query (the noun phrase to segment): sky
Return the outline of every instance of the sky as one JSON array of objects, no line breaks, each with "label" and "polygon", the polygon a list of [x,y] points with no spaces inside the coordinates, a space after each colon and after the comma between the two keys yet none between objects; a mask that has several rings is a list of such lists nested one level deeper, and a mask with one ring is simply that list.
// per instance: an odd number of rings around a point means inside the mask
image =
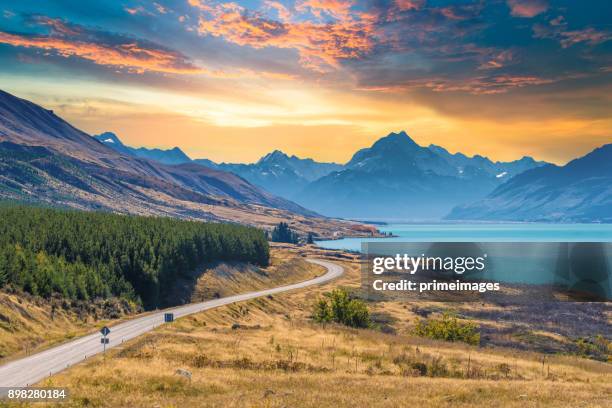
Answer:
[{"label": "sky", "polygon": [[112,130],[128,145],[167,148],[178,146],[191,157],[230,162],[252,162],[274,149],[323,161],[347,162],[354,152],[391,132],[404,130],[420,145],[438,144],[453,152],[484,155],[496,160],[514,160],[526,155],[560,164],[612,141],[612,1],[495,0],[487,1],[452,0],[299,0],[295,1],[255,0],[242,1],[186,0],[72,1],[0,0],[0,89],[44,105],[90,135]]}]

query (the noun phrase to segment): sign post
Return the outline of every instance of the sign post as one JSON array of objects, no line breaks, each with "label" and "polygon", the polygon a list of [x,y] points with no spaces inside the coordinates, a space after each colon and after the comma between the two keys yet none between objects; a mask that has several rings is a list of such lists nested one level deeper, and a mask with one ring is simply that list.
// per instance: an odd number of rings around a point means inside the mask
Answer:
[{"label": "sign post", "polygon": [[103,353],[105,353],[107,343],[108,344],[109,344],[109,340],[106,336],[110,333],[110,329],[106,326],[104,326],[100,331],[100,332],[103,336],[103,338],[101,338],[101,342],[103,345]]}]

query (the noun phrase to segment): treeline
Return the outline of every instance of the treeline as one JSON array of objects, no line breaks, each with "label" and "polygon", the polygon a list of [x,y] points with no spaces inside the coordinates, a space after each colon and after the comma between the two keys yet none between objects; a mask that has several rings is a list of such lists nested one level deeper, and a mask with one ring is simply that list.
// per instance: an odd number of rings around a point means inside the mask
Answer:
[{"label": "treeline", "polygon": [[280,222],[277,226],[275,226],[271,232],[270,240],[274,242],[290,243],[297,244],[299,241],[299,235],[291,229],[288,224],[284,222]]},{"label": "treeline", "polygon": [[146,309],[158,307],[176,278],[191,271],[206,262],[227,260],[248,262],[264,266],[269,262],[269,248],[264,233],[257,229],[231,224],[206,223],[165,218],[130,216],[96,212],[85,212],[40,208],[18,205],[1,205],[0,210],[0,287],[9,284],[33,294],[46,297],[56,294],[74,299],[118,296],[141,302]]}]

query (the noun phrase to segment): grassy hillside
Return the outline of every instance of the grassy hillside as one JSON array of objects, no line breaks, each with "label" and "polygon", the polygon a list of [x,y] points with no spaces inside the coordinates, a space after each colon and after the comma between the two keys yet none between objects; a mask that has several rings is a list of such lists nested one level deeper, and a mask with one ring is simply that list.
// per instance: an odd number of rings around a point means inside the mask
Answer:
[{"label": "grassy hillside", "polygon": [[114,323],[140,310],[133,304],[125,300],[115,299],[99,299],[95,301],[74,301],[55,297],[51,299],[45,299],[22,292],[10,292],[0,291],[0,362],[31,354],[43,348],[67,341],[93,331],[106,324]]},{"label": "grassy hillside", "polygon": [[[91,332],[105,325],[112,325],[141,311],[133,303],[116,298],[91,301],[72,300],[54,296],[48,299],[18,291],[0,291],[0,362],[20,357]],[[183,277],[172,285],[169,294],[178,304],[205,300],[302,281],[316,277],[325,272],[322,267],[308,263],[300,257],[282,249],[272,249],[270,259],[270,265],[264,268],[241,262],[216,262],[201,268],[194,269],[189,277]]]},{"label": "grassy hillside", "polygon": [[215,261],[240,261],[265,266],[269,261],[268,244],[262,231],[237,225],[194,222],[174,219],[116,215],[108,213],[70,211],[10,205],[0,206],[0,286],[11,285],[27,292],[49,298],[54,293],[66,298],[85,300],[99,298],[120,297],[142,303],[148,310],[168,303],[166,290],[174,280],[189,273],[202,264]]},{"label": "grassy hillside", "polygon": [[[156,406],[257,407],[350,407],[371,406],[393,407],[417,405],[439,407],[500,406],[605,407],[612,397],[612,365],[568,354],[546,354],[514,347],[478,346],[440,341],[414,336],[411,330],[419,316],[411,304],[392,302],[369,305],[379,329],[353,329],[332,324],[319,325],[310,320],[313,305],[322,294],[337,286],[356,289],[360,275],[359,264],[344,254],[309,249],[298,252],[323,255],[345,265],[347,274],[335,282],[301,291],[266,297],[223,307],[181,319],[113,350],[104,362],[99,357],[74,367],[41,383],[70,387],[73,398],[66,406],[121,406],[144,407]],[[192,373],[191,381],[177,374],[177,370],[186,370]],[[488,321],[481,317],[478,324],[494,324],[495,317]],[[525,330],[529,328],[529,321],[524,321]]]}]

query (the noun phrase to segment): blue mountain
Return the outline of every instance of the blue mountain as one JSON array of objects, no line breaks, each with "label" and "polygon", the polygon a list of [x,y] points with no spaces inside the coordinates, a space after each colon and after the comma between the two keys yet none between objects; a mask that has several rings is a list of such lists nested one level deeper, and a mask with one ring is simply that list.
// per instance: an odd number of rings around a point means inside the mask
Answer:
[{"label": "blue mountain", "polygon": [[512,178],[506,183],[499,186],[484,199],[471,204],[458,206],[451,211],[446,219],[459,220],[498,220],[521,221],[572,222],[612,222],[612,144],[607,144],[582,157],[571,161],[563,167],[550,164],[529,170]]},{"label": "blue mountain", "polygon": [[332,172],[341,169],[341,165],[334,163],[325,163],[317,162],[309,158],[305,159],[299,158],[295,155],[289,156],[278,149],[264,156],[256,162],[247,164],[237,163],[216,163],[208,159],[191,159],[177,147],[167,150],[158,149],[136,148],[124,145],[117,135],[111,132],[106,132],[93,137],[118,152],[132,156],[156,161],[164,164],[175,165],[193,163],[212,169],[231,172],[243,178],[249,182],[274,194],[287,198],[293,197],[297,192],[302,190],[308,183]]},{"label": "blue mountain", "polygon": [[371,147],[358,151],[344,167],[307,185],[303,191],[293,197],[296,202],[328,216],[364,218],[379,218],[413,220],[431,220],[440,219],[456,206],[483,198],[506,180],[507,174],[514,174],[543,164],[527,157],[515,162],[494,162],[482,156],[468,157],[460,153],[452,154],[438,146],[423,147],[418,144],[403,131],[398,133],[391,133],[375,142]]},{"label": "blue mountain", "polygon": [[[214,168],[232,172],[246,179],[251,183],[277,195],[287,198],[292,197],[310,183],[334,171],[342,169],[342,165],[334,163],[317,162],[309,158],[303,159],[294,155],[289,156],[278,149],[260,158],[256,163],[244,164],[224,163],[216,164]],[[199,159],[195,161],[204,164]]]},{"label": "blue mountain", "polygon": [[191,162],[191,160],[180,148],[176,147],[166,150],[154,148],[155,149],[148,149],[143,147],[139,148],[135,148],[124,145],[118,137],[117,135],[111,132],[105,132],[101,134],[93,136],[96,139],[111,148],[121,153],[127,154],[132,156],[156,161],[164,164],[175,165],[187,163]]}]

